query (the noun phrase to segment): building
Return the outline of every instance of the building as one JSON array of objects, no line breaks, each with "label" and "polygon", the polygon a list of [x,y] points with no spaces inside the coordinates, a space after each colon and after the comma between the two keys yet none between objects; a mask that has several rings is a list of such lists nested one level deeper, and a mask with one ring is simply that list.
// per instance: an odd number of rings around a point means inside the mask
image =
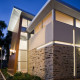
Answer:
[{"label": "building", "polygon": [[23,71],[27,72],[27,42],[28,40],[27,35],[28,37],[26,30],[27,27],[30,23],[34,16],[31,14],[27,12],[22,12],[24,11],[19,9],[15,7],[14,7],[12,12],[10,20],[8,29],[13,32],[12,35],[11,47],[10,52],[9,63],[9,67],[8,68],[10,69],[8,69],[10,73],[14,74],[14,73],[17,71],[15,70],[22,71],[25,72]]},{"label": "building", "polygon": [[[35,17],[31,14],[30,13],[26,13],[23,11],[19,9],[15,8],[13,9],[9,25],[8,30],[12,31],[13,32],[11,48],[12,53],[10,57],[8,71],[13,74],[17,71],[27,72],[33,75],[37,75],[46,80],[66,79],[76,78],[80,78],[80,35],[79,37],[80,29],[80,12],[55,0],[48,0],[41,10],[39,12]],[[31,24],[28,24],[29,23]]]}]

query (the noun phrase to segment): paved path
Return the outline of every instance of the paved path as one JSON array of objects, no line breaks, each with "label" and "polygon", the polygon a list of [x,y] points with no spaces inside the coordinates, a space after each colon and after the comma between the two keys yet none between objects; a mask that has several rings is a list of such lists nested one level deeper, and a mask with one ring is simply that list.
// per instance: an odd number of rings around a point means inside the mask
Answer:
[{"label": "paved path", "polygon": [[1,74],[1,70],[0,73],[0,80],[4,80]]}]

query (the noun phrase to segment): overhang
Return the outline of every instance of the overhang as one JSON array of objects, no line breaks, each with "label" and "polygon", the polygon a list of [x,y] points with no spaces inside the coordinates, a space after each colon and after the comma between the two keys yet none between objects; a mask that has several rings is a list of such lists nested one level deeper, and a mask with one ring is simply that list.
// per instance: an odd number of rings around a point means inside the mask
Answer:
[{"label": "overhang", "polygon": [[8,30],[12,32],[16,32],[17,34],[18,31],[20,19],[20,15],[21,16],[27,19],[27,18],[32,20],[34,16],[33,14],[26,12],[18,8],[14,7],[12,11],[11,17],[9,22],[8,29]]},{"label": "overhang", "polygon": [[71,16],[80,20],[80,12],[76,10],[61,3],[55,0],[48,0],[46,3],[38,13],[34,18],[29,26],[28,25],[27,32],[29,32],[29,33],[33,31],[35,27],[46,15],[47,14],[53,9],[60,11],[66,14]]}]

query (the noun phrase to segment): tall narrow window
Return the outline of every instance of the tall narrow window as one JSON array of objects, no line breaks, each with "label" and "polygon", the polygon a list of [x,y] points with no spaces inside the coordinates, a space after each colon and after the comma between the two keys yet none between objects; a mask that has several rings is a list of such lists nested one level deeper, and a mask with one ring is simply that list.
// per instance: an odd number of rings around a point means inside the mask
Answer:
[{"label": "tall narrow window", "polygon": [[19,50],[18,57],[18,71],[20,71],[25,72],[23,71],[27,72],[27,33],[21,32],[20,35]]},{"label": "tall narrow window", "polygon": [[27,22],[28,23],[26,19],[23,18],[22,21],[22,27],[27,27],[28,26]]},{"label": "tall narrow window", "polygon": [[29,19],[28,21],[28,25],[30,25],[31,21]]},{"label": "tall narrow window", "polygon": [[76,19],[76,27],[80,28],[80,20]]},{"label": "tall narrow window", "polygon": [[70,25],[73,25],[73,17],[67,15],[61,12],[57,11],[55,11],[56,16],[56,20]]}]

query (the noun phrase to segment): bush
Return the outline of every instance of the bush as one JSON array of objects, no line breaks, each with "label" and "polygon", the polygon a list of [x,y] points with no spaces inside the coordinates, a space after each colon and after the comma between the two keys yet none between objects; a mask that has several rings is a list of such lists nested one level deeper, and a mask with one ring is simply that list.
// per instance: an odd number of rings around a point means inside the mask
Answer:
[{"label": "bush", "polygon": [[14,74],[15,77],[20,76],[24,75],[23,74],[22,72],[16,72],[18,73]]},{"label": "bush", "polygon": [[32,76],[30,74],[26,73],[24,74],[25,76],[25,80],[32,80]]},{"label": "bush", "polygon": [[25,77],[23,73],[19,72],[18,71],[15,75],[14,73],[13,80],[25,80]]},{"label": "bush", "polygon": [[41,78],[37,76],[35,76],[34,75],[33,80],[41,80]]},{"label": "bush", "polygon": [[7,73],[7,69],[3,69],[1,70],[6,79],[10,77],[11,76]]},{"label": "bush", "polygon": [[37,76],[33,76],[27,73],[18,72],[15,74],[13,75],[15,76],[11,76],[7,73],[7,69],[3,69],[2,72],[4,75],[6,79],[7,80],[41,80],[41,78]]}]

